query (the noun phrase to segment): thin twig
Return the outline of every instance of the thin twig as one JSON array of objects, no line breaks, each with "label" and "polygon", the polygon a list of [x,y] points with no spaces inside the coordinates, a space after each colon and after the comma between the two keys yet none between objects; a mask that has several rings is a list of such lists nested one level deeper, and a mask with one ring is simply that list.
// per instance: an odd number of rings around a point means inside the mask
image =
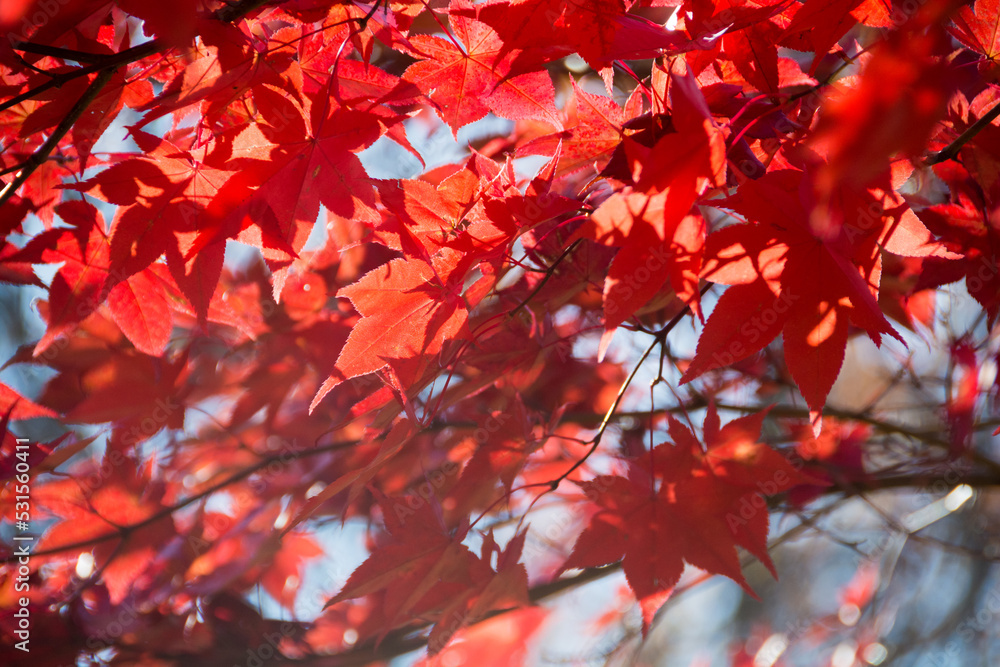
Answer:
[{"label": "thin twig", "polygon": [[558,266],[580,243],[582,239],[578,239],[565,248],[561,254],[556,258],[546,270],[544,276],[530,293],[517,306],[507,313],[505,319],[510,320],[514,318],[538,293],[545,285]]}]

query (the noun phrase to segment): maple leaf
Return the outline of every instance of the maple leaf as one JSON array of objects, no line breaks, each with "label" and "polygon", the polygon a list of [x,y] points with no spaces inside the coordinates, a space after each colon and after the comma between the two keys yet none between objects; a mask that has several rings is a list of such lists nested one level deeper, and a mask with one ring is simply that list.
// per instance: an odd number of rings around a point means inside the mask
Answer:
[{"label": "maple leaf", "polygon": [[659,292],[668,277],[677,295],[697,309],[697,274],[700,266],[703,226],[699,217],[689,215],[692,206],[710,184],[721,185],[725,168],[723,139],[713,120],[698,86],[682,62],[678,61],[671,76],[672,124],[676,132],[664,134],[649,148],[627,137],[623,142],[636,186],[608,198],[577,232],[579,236],[622,247],[609,268],[604,290],[605,333],[601,342],[599,354],[602,358],[617,327]]},{"label": "maple leaf", "polygon": [[[183,0],[175,4],[116,0],[14,0],[0,4],[0,218],[0,280],[40,290],[41,341],[22,344],[6,364],[44,372],[44,388],[0,386],[0,502],[13,522],[27,492],[46,531],[27,573],[32,632],[41,663],[74,664],[100,653],[131,665],[159,656],[185,664],[243,664],[257,658],[357,663],[389,659],[424,643],[427,665],[518,663],[548,610],[520,607],[591,580],[619,560],[642,610],[644,631],[687,565],[727,576],[748,588],[738,548],[774,571],[767,548],[769,511],[793,507],[806,518],[837,503],[808,504],[831,490],[926,486],[940,440],[932,430],[907,432],[899,466],[870,466],[873,445],[893,446],[901,427],[881,403],[817,420],[855,334],[896,337],[890,316],[938,351],[939,364],[906,364],[889,382],[942,388],[919,406],[942,417],[955,456],[988,442],[1000,292],[1000,132],[997,128],[997,0],[931,0],[918,7],[881,0],[364,0]],[[729,365],[735,370],[680,389],[675,405],[654,389],[647,409],[633,385],[645,369],[600,359],[617,327],[655,333],[664,323],[701,318],[701,280],[724,285],[691,355],[679,327],[665,327],[646,354],[683,371],[684,382]],[[366,559],[320,618],[265,619],[251,602],[260,588],[285,611],[301,613],[302,578],[338,521],[348,531],[366,530]],[[14,614],[24,570],[11,546],[0,544],[0,664],[19,663]],[[22,443],[11,429],[36,416],[93,432]],[[795,446],[816,480],[761,442],[763,396],[783,397],[768,421],[767,440]],[[848,607],[870,603],[874,580],[865,571],[838,599]],[[552,517],[528,551],[525,532],[509,528],[537,509]],[[949,486],[988,483],[989,467],[947,470]],[[723,397],[752,413],[723,425],[711,402]],[[110,135],[129,107],[139,112],[124,149]],[[709,406],[700,434],[671,416]],[[605,630],[624,619],[615,601],[596,612]],[[940,326],[940,316],[971,310],[967,327]],[[585,493],[557,498],[549,492],[568,478]],[[118,208],[107,228],[90,195]],[[585,526],[574,545],[564,529],[578,512]],[[735,637],[744,663],[760,641]],[[805,398],[806,416],[786,390],[791,379]],[[781,335],[783,354],[755,354]]]},{"label": "maple leaf", "polygon": [[[516,119],[530,118],[545,120],[561,129],[554,101],[555,91],[550,77],[541,68],[541,64],[510,70],[516,54],[501,52],[502,40],[492,29],[476,20],[453,15],[450,22],[457,40],[430,36],[415,35],[411,39],[418,62],[410,66],[403,75],[403,79],[416,85],[433,103],[438,114],[457,134],[458,128],[484,117],[490,110],[503,118]],[[461,1],[457,0],[452,6],[462,7]]]},{"label": "maple leaf", "polygon": [[545,628],[550,611],[543,607],[529,607],[505,613],[495,618],[489,619],[457,633],[454,642],[434,657],[429,657],[416,663],[416,667],[448,667],[452,665],[476,663],[480,667],[506,667],[517,664],[524,664],[528,656],[526,642]]},{"label": "maple leaf", "polygon": [[769,21],[760,21],[752,24],[741,30],[731,30],[724,35],[722,42],[725,54],[731,59],[739,72],[752,88],[762,93],[774,95],[780,87],[778,68],[778,56],[776,43],[781,33],[780,29]]},{"label": "maple leaf", "polygon": [[248,35],[235,26],[214,21],[203,21],[198,27],[202,43],[186,53],[184,66],[177,68],[158,95],[138,106],[138,110],[147,112],[134,127],[138,129],[166,114],[203,102],[203,111],[206,122],[212,123],[221,121],[228,110],[240,106],[248,91],[252,91],[254,99],[265,93],[268,87],[280,90],[297,99],[301,99],[302,74],[292,54],[281,48],[284,44],[277,42],[277,35],[273,35],[266,47],[255,43],[254,36]]},{"label": "maple leaf", "polygon": [[115,321],[129,340],[142,352],[158,357],[164,352],[172,331],[173,319],[167,293],[162,284],[161,278],[149,267],[140,272],[115,285],[108,294],[107,302]]},{"label": "maple leaf", "polygon": [[[783,332],[785,360],[813,415],[814,424],[819,424],[819,413],[842,365],[850,321],[865,330],[877,345],[885,333],[902,340],[878,308],[879,238],[897,227],[920,229],[930,236],[908,208],[896,214],[878,207],[879,216],[849,221],[826,238],[810,229],[811,201],[803,190],[804,172],[783,169],[746,184],[725,205],[757,224],[736,224],[713,233],[707,240],[704,278],[733,286],[722,295],[700,338],[696,355],[682,378],[683,384],[711,369],[729,365],[758,351]],[[871,199],[844,196],[843,213],[870,210]]]},{"label": "maple leaf", "polygon": [[570,40],[570,44],[579,55],[596,69],[607,63],[621,25],[618,21],[625,16],[625,2],[621,0],[585,0],[581,2],[559,2],[564,13],[553,23],[563,29],[561,36]]},{"label": "maple leaf", "polygon": [[[608,269],[604,290],[605,333],[600,344],[600,354],[602,358],[617,327],[638,311],[658,293],[669,279],[676,292],[687,300],[693,299],[697,293],[697,275],[699,267],[704,224],[699,217],[689,215],[676,220],[677,209],[668,209],[666,193],[649,196],[640,192],[625,190],[605,202],[590,218],[591,224],[584,226],[578,233],[582,235],[595,236],[606,244],[622,245]],[[615,239],[620,236],[625,238],[615,243]]]},{"label": "maple leaf", "polygon": [[[137,444],[164,428],[178,428],[183,422],[185,411],[177,385],[181,385],[185,375],[186,358],[182,355],[172,360],[149,356],[123,344],[124,338],[114,323],[96,314],[81,325],[92,336],[103,336],[116,344],[111,350],[105,342],[96,344],[81,337],[71,337],[63,344],[50,347],[45,355],[28,359],[44,362],[59,372],[47,385],[40,402],[64,414],[64,420],[73,423],[99,423],[115,421],[125,447]],[[73,361],[78,359],[85,354],[87,361],[84,365]],[[130,397],[127,402],[114,399],[123,395]],[[155,411],[157,419],[147,418]]]},{"label": "maple leaf", "polygon": [[52,229],[33,238],[15,257],[33,263],[63,263],[49,285],[48,325],[45,333],[34,348],[36,356],[42,353],[61,336],[72,330],[103,303],[115,281],[109,275],[109,242],[105,234],[103,218],[94,206],[80,201],[61,203],[57,208],[59,215],[74,226],[68,229]]},{"label": "maple leaf", "polygon": [[[505,550],[500,550],[489,533],[484,543],[482,557],[477,556],[462,543],[468,527],[451,532],[445,530],[431,505],[426,503],[414,510],[402,499],[380,496],[379,500],[389,539],[353,572],[341,591],[325,604],[329,607],[344,600],[382,592],[381,606],[389,623],[395,625],[417,614],[432,614],[437,618],[429,644],[432,655],[442,649],[455,632],[500,605],[526,603],[527,574],[518,561],[523,544],[524,532],[512,539]],[[495,572],[489,565],[490,557],[498,553],[498,568]]]},{"label": "maple leaf", "polygon": [[[90,162],[92,148],[114,121],[124,106],[137,108],[152,98],[152,86],[145,80],[127,81],[123,71],[115,73],[73,126],[71,134],[77,155],[77,171],[82,174]],[[51,97],[51,101],[38,107],[26,117],[20,127],[20,135],[26,137],[55,127],[69,111],[90,83],[85,76],[68,82],[54,94],[37,96],[36,100],[43,101]],[[111,51],[105,48],[100,55],[111,56]]]},{"label": "maple leaf", "polygon": [[339,356],[333,373],[322,385],[310,405],[312,411],[329,391],[346,380],[389,367],[405,387],[415,380],[420,372],[443,348],[444,344],[464,330],[468,314],[465,304],[459,293],[461,276],[451,264],[459,258],[458,252],[446,251],[434,257],[434,264],[396,259],[368,273],[356,283],[339,291],[337,296],[348,299],[363,316],[353,329]]},{"label": "maple leaf", "polygon": [[73,127],[72,136],[78,155],[78,168],[81,176],[88,165],[93,147],[108,129],[124,107],[138,108],[153,97],[153,89],[150,83],[144,80],[127,81],[124,72],[115,75]]},{"label": "maple leaf", "polygon": [[[56,126],[59,122],[69,111],[75,102],[87,88],[93,77],[81,77],[68,82],[64,87],[65,90],[39,95],[34,100],[41,103],[28,113],[19,126],[19,136],[26,138]],[[73,68],[65,67],[56,70],[55,74],[68,74]]]},{"label": "maple leaf", "polygon": [[430,262],[430,257],[444,247],[448,239],[453,233],[456,220],[450,220],[448,201],[439,191],[438,187],[426,181],[413,180],[383,182],[379,188],[379,199],[385,210],[381,224],[373,231],[373,238],[387,247],[402,252],[407,256]]},{"label": "maple leaf", "polygon": [[576,51],[593,69],[606,71],[614,60],[653,58],[663,53],[680,53],[696,48],[696,44],[681,33],[669,30],[644,18],[626,12],[627,3],[622,0],[503,0],[494,0],[477,5],[472,9],[460,5],[452,8],[452,15],[473,16],[495,29],[504,43],[503,54],[515,50],[547,53],[546,58],[555,59]]},{"label": "maple leaf", "polygon": [[623,135],[622,128],[626,115],[622,108],[610,98],[592,94],[581,89],[572,78],[573,95],[566,107],[575,114],[575,124],[560,132],[536,138],[519,146],[518,153],[524,155],[553,155],[558,151],[559,158],[556,176],[562,176],[586,169],[592,169],[595,175],[601,171],[621,144]]},{"label": "maple leaf", "polygon": [[33,285],[39,287],[45,287],[34,272],[30,261],[20,261],[16,259],[20,249],[10,244],[4,244],[0,249],[0,281],[9,284],[16,284]]},{"label": "maple leaf", "polygon": [[255,94],[259,110],[266,123],[249,123],[233,140],[233,159],[228,164],[242,171],[225,189],[226,201],[238,201],[234,207],[224,206],[221,225],[209,231],[209,236],[214,239],[232,237],[243,230],[242,238],[261,248],[267,258],[280,259],[282,274],[275,282],[275,297],[279,295],[292,257],[301,251],[318,216],[321,203],[334,214],[365,221],[376,221],[374,188],[356,154],[371,145],[384,132],[384,126],[372,115],[340,106],[331,96],[330,89],[336,79],[331,77],[327,87],[308,95],[308,122],[300,105],[281,93],[265,88]]},{"label": "maple leaf", "polygon": [[38,502],[60,520],[47,529],[40,542],[46,548],[54,549],[62,545],[84,542],[109,535],[117,535],[112,539],[103,541],[93,548],[102,578],[113,604],[120,604],[134,587],[149,583],[156,565],[156,555],[176,532],[170,515],[160,516],[161,505],[156,495],[162,494],[162,486],[149,483],[148,470],[137,470],[130,461],[109,457],[107,464],[110,474],[96,476],[103,481],[97,489],[89,489],[72,480],[62,480],[50,483],[36,491]]},{"label": "maple leaf", "polygon": [[805,479],[784,457],[757,441],[764,412],[738,419],[719,429],[713,406],[706,419],[705,450],[688,428],[668,416],[669,432],[675,444],[660,444],[651,452],[652,470],[646,462],[630,462],[625,476],[605,475],[577,484],[599,508],[579,537],[562,569],[595,567],[621,561],[628,582],[643,608],[644,631],[683,572],[685,561],[710,573],[728,576],[753,594],[743,576],[735,546],[743,546],[775,573],[766,549],[768,513],[760,492],[770,495],[783,492]]},{"label": "maple leaf", "polygon": [[126,12],[142,20],[147,35],[153,35],[173,46],[180,46],[191,40],[196,34],[198,11],[202,4],[202,0],[181,0],[169,4],[147,3],[140,0],[116,0],[116,4]]},{"label": "maple leaf", "polygon": [[35,348],[35,355],[43,354],[59,337],[64,337],[106,301],[117,324],[137,349],[154,356],[162,355],[172,329],[172,317],[162,279],[149,267],[120,281],[111,269],[111,244],[105,234],[102,216],[93,205],[80,201],[66,201],[56,208],[61,218],[75,226],[69,229],[53,229],[33,239],[17,256],[36,262],[63,263],[49,287],[48,328]]},{"label": "maple leaf", "polygon": [[892,25],[892,6],[883,0],[807,0],[797,10],[779,39],[783,45],[802,51],[811,51],[815,54],[809,70],[810,75],[814,75],[822,60],[840,39],[854,26],[859,22],[869,26],[888,27]]},{"label": "maple leaf", "polygon": [[885,170],[897,152],[909,156],[920,155],[933,128],[943,115],[955,81],[947,74],[944,64],[933,56],[936,39],[930,34],[916,34],[924,25],[919,18],[913,18],[913,32],[893,33],[893,39],[878,46],[856,85],[827,104],[811,143],[827,159],[820,171],[817,182],[821,192],[832,192],[843,183],[864,184]]},{"label": "maple leaf", "polygon": [[957,203],[940,204],[920,210],[919,217],[934,232],[950,240],[946,243],[954,252],[962,256],[961,260],[950,258],[932,258],[924,263],[922,272],[914,289],[934,287],[964,278],[969,294],[984,308],[991,319],[995,319],[1000,311],[1000,244],[1000,227],[993,218],[986,218],[981,207],[974,205],[972,201],[963,198]]},{"label": "maple leaf", "polygon": [[324,551],[314,539],[306,534],[292,532],[282,538],[279,550],[273,561],[267,568],[261,580],[265,590],[287,610],[293,611],[296,594],[302,579],[304,563],[323,555]]},{"label": "maple leaf", "polygon": [[977,0],[972,9],[967,5],[961,6],[951,17],[952,25],[948,29],[958,40],[974,51],[985,56],[985,60],[978,63],[977,67],[981,73],[995,81],[1000,73],[997,60],[1000,55],[1000,6],[997,2],[989,0]]},{"label": "maple leaf", "polygon": [[219,217],[217,193],[233,172],[214,168],[203,162],[204,152],[183,151],[168,141],[135,131],[134,135],[149,147],[148,157],[132,158],[116,164],[89,180],[71,187],[84,191],[94,191],[107,201],[119,205],[112,227],[107,271],[119,281],[141,271],[165,254],[172,274],[201,317],[206,315],[208,303],[204,295],[213,293],[221,271],[222,247],[218,246],[194,259],[189,256],[201,248],[197,244],[204,228],[216,229]]},{"label": "maple leaf", "polygon": [[52,410],[36,403],[26,398],[10,387],[0,382],[0,413],[4,414],[4,421],[29,419],[39,417],[56,417],[56,413]]}]

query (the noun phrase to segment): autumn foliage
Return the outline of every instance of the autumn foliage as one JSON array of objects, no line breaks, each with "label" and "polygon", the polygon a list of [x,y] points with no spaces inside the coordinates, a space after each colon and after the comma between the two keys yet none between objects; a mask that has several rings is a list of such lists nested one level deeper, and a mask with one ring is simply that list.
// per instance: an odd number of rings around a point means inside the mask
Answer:
[{"label": "autumn foliage", "polygon": [[[776,513],[808,512],[819,500],[886,488],[926,487],[945,464],[960,464],[956,483],[996,485],[1000,346],[1000,5],[994,0],[381,0],[373,4],[343,0],[15,0],[0,7],[0,279],[34,298],[40,335],[15,350],[0,385],[2,507],[0,660],[5,664],[356,665],[425,650],[425,664],[519,664],[529,639],[546,636],[561,592],[622,571],[644,635],[676,589],[722,574],[756,597],[746,572],[752,560],[781,578],[772,555]],[[876,349],[895,364],[883,392],[852,379],[852,350]],[[907,394],[920,423],[879,401],[905,383],[929,390]],[[31,654],[18,651],[16,608],[30,610]],[[19,561],[20,512],[30,513],[31,563]],[[873,596],[871,578],[844,593],[859,608]],[[759,664],[741,648],[731,664]],[[961,307],[973,313],[966,327],[952,318]],[[936,364],[912,361],[929,348]]]}]

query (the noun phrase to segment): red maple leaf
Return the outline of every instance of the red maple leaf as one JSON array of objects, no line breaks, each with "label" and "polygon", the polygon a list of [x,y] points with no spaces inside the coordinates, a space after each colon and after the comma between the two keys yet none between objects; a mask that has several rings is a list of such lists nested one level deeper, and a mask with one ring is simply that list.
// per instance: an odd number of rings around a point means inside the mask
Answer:
[{"label": "red maple leaf", "polygon": [[172,275],[200,316],[204,317],[221,272],[223,248],[220,244],[205,250],[200,240],[207,230],[219,227],[219,190],[234,173],[207,165],[205,150],[186,151],[166,140],[135,130],[132,135],[146,147],[148,155],[119,162],[90,180],[71,187],[83,191],[90,191],[119,206],[113,224],[110,243],[108,271],[119,281],[141,271],[165,254]]},{"label": "red maple leaf", "polygon": [[[362,221],[376,221],[374,188],[356,154],[374,143],[385,130],[385,125],[373,115],[341,106],[331,95],[331,87],[336,79],[331,77],[327,86],[306,96],[307,104],[305,110],[286,95],[266,88],[254,94],[264,122],[247,125],[233,141],[233,164],[243,169],[227,186],[222,210],[224,221],[201,236],[211,238],[230,238],[243,231],[242,239],[261,248],[266,258],[281,261],[274,268],[284,269],[275,282],[275,294],[279,296],[290,260],[302,249],[319,214],[321,204],[334,214]],[[237,203],[231,209],[227,202]]]},{"label": "red maple leaf", "polygon": [[953,24],[949,29],[954,36],[969,48],[986,57],[978,65],[979,72],[995,81],[1000,73],[1000,68],[997,61],[1000,56],[1000,4],[993,0],[978,0],[971,9],[967,4],[960,7],[951,17]]},{"label": "red maple leaf", "polygon": [[562,176],[587,169],[598,175],[622,143],[622,126],[627,115],[619,105],[610,98],[589,93],[580,88],[572,78],[573,95],[567,103],[567,113],[576,119],[573,125],[561,132],[542,136],[527,142],[517,148],[520,155],[552,155],[559,151],[559,159],[555,175]]},{"label": "red maple leaf", "polygon": [[62,263],[49,288],[48,325],[46,332],[35,348],[36,356],[41,354],[61,336],[66,336],[106,300],[115,321],[129,340],[141,351],[154,356],[162,354],[172,331],[172,315],[163,279],[150,266],[123,279],[112,272],[110,254],[111,244],[105,234],[102,216],[93,205],[80,201],[67,201],[57,206],[58,215],[74,227],[52,229],[36,237],[17,256],[33,262]]},{"label": "red maple leaf", "polygon": [[[920,154],[936,124],[944,115],[947,101],[956,83],[936,54],[937,42],[933,32],[923,33],[927,19],[919,14],[889,41],[879,44],[857,83],[826,105],[811,143],[827,159],[816,177],[820,192],[831,193],[844,184],[866,184],[883,172],[898,152],[909,158]],[[934,6],[937,12],[943,7]]]},{"label": "red maple leaf", "polygon": [[57,207],[60,215],[73,226],[69,228],[53,229],[35,237],[15,256],[15,260],[33,263],[63,263],[49,286],[48,321],[46,332],[35,347],[35,355],[41,354],[60,336],[69,332],[100,306],[110,290],[109,267],[109,243],[104,230],[103,218],[93,206],[80,201],[62,203]]},{"label": "red maple leaf", "polygon": [[712,574],[723,574],[753,593],[744,579],[735,546],[743,546],[775,573],[767,551],[768,512],[761,496],[783,492],[806,479],[780,454],[757,441],[764,412],[734,420],[720,429],[714,406],[706,419],[704,449],[689,429],[669,416],[669,432],[675,444],[659,444],[648,457],[629,463],[626,476],[605,475],[578,484],[599,509],[580,536],[562,569],[593,567],[621,561],[627,580],[643,608],[644,628],[682,575],[685,561]]},{"label": "red maple leaf", "polygon": [[[417,86],[434,104],[437,112],[456,134],[460,127],[484,117],[490,110],[503,118],[516,119],[531,118],[545,120],[561,129],[554,99],[555,91],[550,77],[544,72],[540,61],[511,70],[517,54],[503,50],[504,42],[487,24],[453,14],[450,22],[456,38],[415,35],[411,39],[418,62],[408,68],[402,77]],[[454,6],[461,6],[461,1],[455,0]]]},{"label": "red maple leaf", "polygon": [[0,383],[0,414],[5,415],[4,419],[13,421],[41,417],[56,417],[55,412],[26,398],[5,384]]},{"label": "red maple leaf", "polygon": [[[342,589],[326,606],[334,605],[344,600],[377,593],[382,595],[382,609],[389,624],[394,625],[419,615],[435,618],[428,645],[431,656],[443,648],[454,633],[495,609],[523,605],[527,603],[527,575],[523,565],[518,563],[525,536],[523,532],[513,538],[503,551],[495,542],[491,532],[485,536],[480,557],[462,543],[468,529],[446,530],[431,503],[424,503],[413,510],[405,499],[381,496],[379,500],[388,533],[388,540],[354,571]],[[496,571],[489,564],[494,556],[498,559]]]},{"label": "red maple leaf", "polygon": [[456,262],[461,255],[453,251],[445,251],[434,258],[433,264],[397,259],[371,271],[355,284],[341,289],[336,296],[349,299],[363,317],[353,329],[339,356],[333,373],[323,384],[312,401],[311,410],[315,408],[325,395],[343,381],[387,368],[391,369],[404,388],[409,386],[445,344],[463,330],[468,316],[466,306],[459,292],[461,284],[455,282],[462,278],[451,263]]},{"label": "red maple leaf", "polygon": [[[729,365],[762,349],[779,334],[783,333],[785,360],[811,411],[817,430],[820,411],[841,367],[850,323],[863,328],[877,345],[884,333],[902,340],[886,319],[877,303],[882,249],[902,255],[927,256],[944,252],[920,221],[895,193],[843,189],[836,209],[817,209],[809,191],[810,181],[802,171],[790,170],[772,171],[759,180],[748,182],[725,205],[756,224],[735,224],[713,233],[707,241],[704,277],[714,282],[732,285],[720,299],[699,340],[697,354],[681,380],[685,383],[713,368]],[[830,215],[817,221],[816,209]]]},{"label": "red maple leaf", "polygon": [[650,148],[627,137],[623,143],[636,187],[611,195],[576,233],[604,244],[621,246],[608,271],[604,291],[605,333],[599,350],[602,357],[617,327],[658,293],[668,278],[677,295],[697,309],[697,279],[703,235],[700,216],[688,215],[696,200],[712,184],[719,185],[723,182],[725,149],[723,139],[694,80],[679,60],[670,76],[671,124],[675,131],[662,135]]},{"label": "red maple leaf", "polygon": [[283,536],[275,558],[266,568],[261,580],[265,590],[287,610],[292,612],[297,592],[300,590],[305,562],[317,558],[325,553],[315,539],[304,533],[293,532]]},{"label": "red maple leaf", "polygon": [[162,506],[159,501],[163,491],[163,484],[151,483],[148,469],[138,470],[130,461],[108,457],[105,466],[112,472],[105,476],[95,473],[96,466],[89,472],[103,481],[97,489],[90,488],[72,479],[56,481],[46,485],[37,491],[38,502],[60,520],[47,529],[39,544],[45,548],[54,549],[60,546],[112,536],[97,543],[93,551],[113,605],[121,603],[134,587],[149,584],[158,567],[158,555],[162,554],[165,544],[177,533],[170,514],[161,515]]}]

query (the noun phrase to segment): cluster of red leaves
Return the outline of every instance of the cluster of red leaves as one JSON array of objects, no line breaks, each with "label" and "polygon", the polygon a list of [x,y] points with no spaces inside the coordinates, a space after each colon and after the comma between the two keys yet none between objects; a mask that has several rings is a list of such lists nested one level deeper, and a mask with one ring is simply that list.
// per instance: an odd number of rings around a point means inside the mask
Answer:
[{"label": "cluster of red leaves", "polygon": [[[783,424],[792,443],[840,442],[842,426],[819,419],[853,334],[865,333],[876,343],[933,324],[935,289],[963,279],[993,327],[1000,312],[1000,129],[997,124],[998,3],[929,0],[918,7],[881,0],[644,0],[258,1],[20,0],[0,8],[0,173],[0,281],[43,289],[44,334],[6,363],[46,366],[52,376],[34,402],[2,384],[3,478],[24,485],[8,421],[43,417],[103,426],[99,458],[80,459],[96,439],[69,434],[36,446],[28,458],[33,526],[44,526],[28,575],[34,637],[59,640],[42,664],[61,664],[106,648],[121,662],[242,662],[267,637],[270,655],[288,658],[413,647],[412,635],[433,624],[424,641],[434,656],[461,630],[465,656],[498,641],[487,628],[530,634],[543,619],[521,611],[505,624],[468,625],[535,600],[566,571],[620,563],[648,623],[689,564],[744,584],[736,548],[743,547],[772,570],[763,493],[813,497],[823,486],[759,440],[764,411],[722,425],[710,407],[701,438],[673,418],[650,421],[663,445],[644,445],[642,427],[608,446],[601,415],[618,407],[629,370],[604,359],[618,328],[655,333],[660,345],[680,318],[703,324],[694,357],[678,363],[681,385],[705,376],[699,400],[733,386],[728,366],[755,380],[790,376],[808,407],[809,424]],[[470,148],[467,157],[405,179],[372,179],[359,154],[380,142],[425,163],[410,134],[421,122],[456,133],[491,113],[511,123]],[[369,556],[334,596],[310,607],[298,594],[306,565],[325,554],[311,529],[329,518],[374,520]],[[526,528],[502,528],[564,482],[576,482],[586,495],[565,497],[587,526],[554,564],[525,555]],[[963,340],[951,346],[959,377],[944,409],[956,452],[968,446],[982,399],[978,378],[985,348]],[[17,558],[8,542],[1,547],[4,659],[14,659]],[[242,599],[257,585],[302,622],[277,624]],[[136,152],[98,151],[124,119]],[[231,240],[256,248],[261,262],[225,262]],[[752,364],[780,333],[782,354],[775,369]],[[711,284],[727,286],[706,320],[700,298]],[[597,359],[582,356],[574,343],[600,333]],[[14,482],[2,491],[6,520],[15,518]],[[519,157],[541,157],[539,172],[525,179]],[[579,80],[568,73],[576,55],[594,72]],[[864,469],[852,448],[846,474],[861,478]],[[36,264],[54,269],[50,282],[38,279]],[[306,245],[318,224],[326,240]]]}]

